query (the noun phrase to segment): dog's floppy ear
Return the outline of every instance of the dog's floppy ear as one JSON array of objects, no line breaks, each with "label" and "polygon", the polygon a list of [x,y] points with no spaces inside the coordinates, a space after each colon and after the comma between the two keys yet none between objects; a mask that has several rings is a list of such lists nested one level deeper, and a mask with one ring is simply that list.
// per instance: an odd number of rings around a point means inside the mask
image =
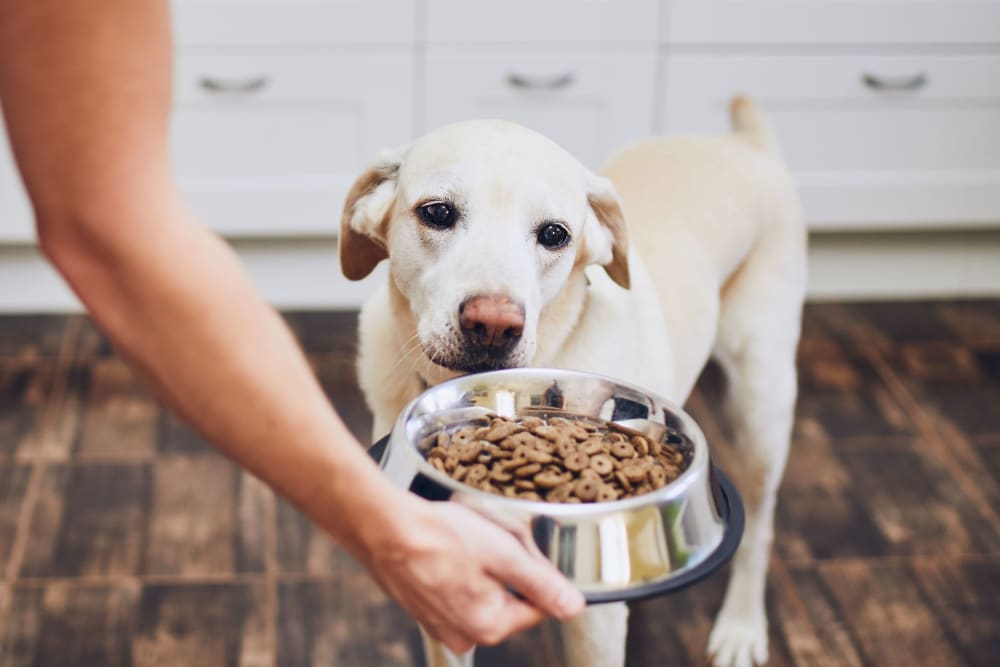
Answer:
[{"label": "dog's floppy ear", "polygon": [[343,274],[350,280],[359,280],[370,274],[381,260],[388,258],[387,239],[389,216],[396,198],[398,172],[402,164],[405,148],[386,152],[357,178],[347,194],[342,215],[339,240],[339,256]]},{"label": "dog's floppy ear", "polygon": [[584,242],[591,262],[603,265],[607,273],[617,284],[626,289],[630,288],[630,278],[628,262],[628,245],[627,230],[621,204],[614,186],[608,179],[591,173],[587,175],[587,187],[589,208],[584,230]]}]

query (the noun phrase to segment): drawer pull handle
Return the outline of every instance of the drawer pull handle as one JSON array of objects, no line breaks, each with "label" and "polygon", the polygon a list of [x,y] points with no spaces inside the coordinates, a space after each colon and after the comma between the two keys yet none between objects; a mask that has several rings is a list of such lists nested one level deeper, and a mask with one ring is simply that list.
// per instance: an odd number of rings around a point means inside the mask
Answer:
[{"label": "drawer pull handle", "polygon": [[914,91],[923,88],[928,82],[928,76],[924,73],[920,73],[910,77],[888,78],[866,73],[862,77],[864,84],[871,89],[881,91]]},{"label": "drawer pull handle", "polygon": [[199,83],[202,88],[212,93],[233,94],[248,94],[256,92],[262,89],[267,85],[269,81],[267,77],[261,76],[245,80],[230,80],[204,76],[200,78]]},{"label": "drawer pull handle", "polygon": [[538,90],[551,91],[563,89],[571,85],[574,81],[574,76],[572,72],[568,72],[563,74],[552,77],[531,77],[518,74],[512,73],[507,76],[507,83],[512,87],[524,90]]}]

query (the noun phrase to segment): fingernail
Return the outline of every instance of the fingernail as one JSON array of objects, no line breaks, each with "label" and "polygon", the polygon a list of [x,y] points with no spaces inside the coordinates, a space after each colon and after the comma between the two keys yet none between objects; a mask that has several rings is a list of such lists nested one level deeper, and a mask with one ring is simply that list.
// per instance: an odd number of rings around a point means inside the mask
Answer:
[{"label": "fingernail", "polygon": [[582,594],[578,591],[572,588],[566,588],[560,595],[557,602],[557,605],[561,613],[566,615],[573,614],[579,611],[584,602]]}]

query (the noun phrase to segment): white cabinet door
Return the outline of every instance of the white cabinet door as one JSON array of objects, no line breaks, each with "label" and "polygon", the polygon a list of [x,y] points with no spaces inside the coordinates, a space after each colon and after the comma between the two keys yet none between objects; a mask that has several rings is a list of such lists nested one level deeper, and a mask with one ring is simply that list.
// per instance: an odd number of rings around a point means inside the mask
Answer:
[{"label": "white cabinet door", "polygon": [[412,138],[412,57],[408,51],[394,54],[341,56],[189,56],[180,58],[177,76],[177,104],[173,128],[173,147],[177,173],[185,193],[204,221],[215,229],[230,236],[332,234],[337,230],[343,199],[351,182],[382,148],[403,143]]},{"label": "white cabinet door", "polygon": [[10,151],[6,133],[0,115],[0,243],[18,243],[33,242],[35,235],[32,210]]},{"label": "white cabinet door", "polygon": [[592,168],[599,166],[614,150],[627,142],[651,134],[656,52],[651,48],[585,50],[581,49],[507,50],[440,47],[430,49],[427,58],[426,86],[423,93],[425,128],[429,130],[451,122],[479,118],[501,118],[521,123],[550,137]]},{"label": "white cabinet door", "polygon": [[657,40],[660,9],[660,0],[428,0],[428,41],[435,44],[476,43],[545,43],[594,42],[651,43]]},{"label": "white cabinet door", "polygon": [[730,96],[737,92],[748,93],[762,107],[777,134],[786,159],[796,177],[810,223],[815,228],[886,228],[997,225],[1000,217],[1000,56],[759,56],[674,56],[668,56],[664,72],[667,95],[662,127],[667,133],[718,132],[728,128],[727,107]]},{"label": "white cabinet door", "polygon": [[666,16],[666,32],[668,43],[675,44],[754,43],[761,44],[809,44],[818,43],[870,44],[901,43],[986,44],[1000,42],[1000,1],[996,0],[867,0],[817,0],[801,1],[777,0],[670,0]]},{"label": "white cabinet door", "polygon": [[416,0],[173,0],[173,14],[177,42],[182,45],[268,45],[283,46],[299,44],[396,44],[413,43],[415,36]]}]

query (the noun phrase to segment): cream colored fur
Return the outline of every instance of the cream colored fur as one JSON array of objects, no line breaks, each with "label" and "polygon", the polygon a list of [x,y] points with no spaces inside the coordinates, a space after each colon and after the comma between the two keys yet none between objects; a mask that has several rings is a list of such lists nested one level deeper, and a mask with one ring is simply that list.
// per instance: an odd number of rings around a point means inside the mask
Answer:
[{"label": "cream colored fur", "polygon": [[[508,122],[478,121],[448,126],[384,156],[359,178],[347,201],[342,222],[342,264],[348,277],[364,277],[381,259],[390,258],[390,280],[364,305],[360,325],[359,379],[375,418],[375,435],[387,433],[400,410],[424,388],[460,373],[449,366],[461,358],[462,336],[457,320],[461,300],[479,294],[502,294],[523,305],[526,318],[523,337],[504,365],[562,367],[593,371],[634,382],[683,403],[709,357],[717,358],[728,380],[728,406],[744,468],[736,472],[747,507],[746,530],[708,647],[716,666],[744,667],[767,661],[767,637],[764,590],[771,540],[775,497],[787,454],[796,392],[795,354],[805,282],[805,231],[791,180],[757,111],[749,100],[737,98],[732,105],[733,133],[725,136],[657,138],[628,147],[613,157],[597,177],[545,137]],[[623,664],[628,609],[622,604],[591,607],[579,620],[566,624],[564,634],[571,667],[619,667]],[[454,201],[464,214],[451,230],[428,229],[414,210],[428,200]],[[572,241],[558,252],[540,247],[533,236],[537,224],[556,219],[568,228]],[[471,665],[473,655],[453,656],[434,641],[427,641],[429,666]]]}]

